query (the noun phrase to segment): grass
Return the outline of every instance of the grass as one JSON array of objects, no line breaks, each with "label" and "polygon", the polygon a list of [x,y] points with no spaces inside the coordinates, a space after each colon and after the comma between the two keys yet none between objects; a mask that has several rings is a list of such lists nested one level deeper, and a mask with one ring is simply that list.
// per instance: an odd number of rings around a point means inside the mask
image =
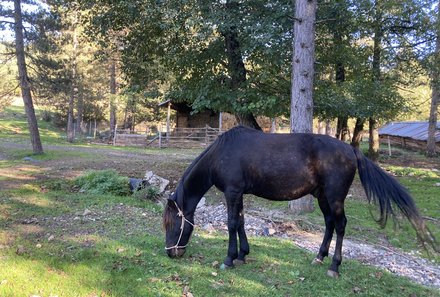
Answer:
[{"label": "grass", "polygon": [[[222,234],[209,234],[197,228],[184,259],[167,258],[164,251],[164,236],[161,224],[162,208],[153,202],[135,196],[121,196],[93,193],[72,192],[71,181],[59,176],[45,175],[57,161],[71,170],[72,162],[64,164],[63,160],[73,160],[79,164],[106,162],[114,161],[102,156],[101,149],[147,155],[152,158],[166,156],[162,164],[150,163],[156,171],[182,171],[201,150],[153,149],[127,148],[81,144],[71,146],[64,143],[58,130],[48,125],[42,144],[50,143],[44,155],[32,157],[37,163],[23,161],[24,157],[31,155],[31,151],[20,146],[0,146],[0,154],[8,159],[0,159],[0,296],[181,296],[185,290],[196,296],[440,296],[440,291],[415,284],[408,280],[353,261],[344,261],[341,267],[341,278],[337,280],[326,277],[326,271],[330,261],[327,257],[323,266],[310,266],[314,255],[296,247],[288,240],[266,237],[250,237],[251,251],[247,264],[230,270],[220,270],[216,264],[224,259],[227,249],[227,238]],[[407,250],[418,250],[414,232],[404,223],[395,231],[390,224],[386,230],[380,230],[370,216],[367,204],[354,197],[347,199],[348,228],[347,235],[378,243],[384,238],[394,245]],[[417,174],[402,174],[401,180],[411,191],[423,215],[439,219],[438,187],[433,186],[439,179]],[[13,107],[0,120],[0,139],[7,141],[21,141],[27,138],[24,117],[19,115],[20,109]],[[269,209],[285,208],[287,203],[270,203],[248,197],[246,206],[263,206]],[[318,210],[304,219],[322,227],[322,216]],[[431,224],[431,229],[440,237],[438,225]],[[217,199],[220,194],[213,189],[210,199]]]},{"label": "grass", "polygon": [[[220,234],[208,234],[198,229],[184,258],[175,260],[167,258],[163,250],[164,240],[160,225],[160,211],[154,204],[129,197],[88,195],[58,191],[41,193],[36,186],[26,185],[19,189],[2,193],[2,205],[12,206],[8,211],[15,214],[3,222],[0,255],[2,262],[0,273],[0,296],[168,296],[180,296],[186,286],[194,296],[395,296],[439,296],[437,291],[416,285],[406,280],[360,264],[354,261],[345,261],[341,267],[342,279],[336,280],[325,277],[329,260],[322,266],[311,266],[310,262],[314,255],[299,249],[287,240],[250,237],[252,252],[248,264],[229,270],[221,270],[212,263],[222,260],[225,255],[227,238]],[[110,205],[115,206],[122,204],[143,209],[154,224],[145,230],[137,230],[132,234],[128,234],[123,218],[110,213],[109,225],[98,232],[82,233],[76,228],[54,228],[46,229],[44,223],[31,226],[39,229],[23,231],[14,226],[18,220],[31,216],[39,219],[57,217],[91,208],[97,211]],[[22,201],[16,205],[16,197],[21,197]],[[13,234],[18,235],[12,242],[10,238]],[[54,239],[48,241],[49,235],[54,235]],[[1,213],[3,219],[5,214],[4,209]]]}]

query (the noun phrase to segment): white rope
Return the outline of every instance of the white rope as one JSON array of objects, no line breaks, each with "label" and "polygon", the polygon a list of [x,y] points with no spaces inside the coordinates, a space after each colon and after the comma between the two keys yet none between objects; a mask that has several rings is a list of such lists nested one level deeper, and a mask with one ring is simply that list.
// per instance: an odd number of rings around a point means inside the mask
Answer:
[{"label": "white rope", "polygon": [[183,212],[178,206],[175,200],[174,202],[176,207],[178,211],[177,216],[182,218],[181,219],[180,234],[176,244],[173,246],[169,247],[165,247],[165,250],[178,249],[186,248],[186,247],[188,244],[181,246],[179,245],[182,237],[185,223],[186,222],[192,226],[195,227],[195,225],[187,219],[185,217]]}]

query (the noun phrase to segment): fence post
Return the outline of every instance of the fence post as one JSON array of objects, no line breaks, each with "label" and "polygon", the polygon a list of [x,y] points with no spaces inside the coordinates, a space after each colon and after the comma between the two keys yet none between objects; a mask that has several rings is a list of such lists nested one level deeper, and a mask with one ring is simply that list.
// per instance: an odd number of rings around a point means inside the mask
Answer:
[{"label": "fence post", "polygon": [[114,134],[113,145],[114,147],[116,144],[116,140],[117,134],[116,136],[117,132],[117,124],[115,124]]},{"label": "fence post", "polygon": [[388,146],[389,156],[392,156],[391,146],[390,142],[390,138],[388,135],[387,139],[388,137]]},{"label": "fence post", "polygon": [[158,133],[159,143],[159,148],[163,147],[162,146],[162,138],[161,131],[162,130],[158,129]]},{"label": "fence post", "polygon": [[96,139],[97,126],[97,122],[95,117],[94,122],[94,133],[93,138]]}]

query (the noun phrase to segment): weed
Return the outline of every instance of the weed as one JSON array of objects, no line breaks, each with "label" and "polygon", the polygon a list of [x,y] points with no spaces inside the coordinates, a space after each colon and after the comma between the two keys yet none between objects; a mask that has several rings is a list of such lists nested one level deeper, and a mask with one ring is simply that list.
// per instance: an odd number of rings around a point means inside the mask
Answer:
[{"label": "weed", "polygon": [[123,177],[118,174],[115,170],[90,170],[85,172],[85,174],[78,177],[74,180],[74,185],[79,188],[79,192],[86,192],[92,194],[110,194],[122,196],[126,196],[130,194],[129,182],[127,177]]},{"label": "weed", "polygon": [[400,176],[412,176],[420,178],[440,178],[440,176],[437,172],[427,169],[414,168],[408,167],[390,166],[386,168],[388,169],[387,170],[395,175]]},{"label": "weed", "polygon": [[153,186],[147,186],[147,187],[137,190],[133,192],[132,196],[138,199],[142,199],[155,201],[159,199],[161,196],[160,190],[157,187]]}]

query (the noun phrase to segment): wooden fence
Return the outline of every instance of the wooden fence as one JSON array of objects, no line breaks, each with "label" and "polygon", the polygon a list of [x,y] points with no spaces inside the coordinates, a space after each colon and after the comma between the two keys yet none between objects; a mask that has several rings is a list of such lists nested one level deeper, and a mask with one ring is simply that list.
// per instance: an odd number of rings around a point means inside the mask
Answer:
[{"label": "wooden fence", "polygon": [[221,133],[219,129],[210,127],[207,125],[202,128],[176,128],[168,134],[160,131],[154,135],[149,135],[144,132],[131,132],[119,130],[116,131],[113,143],[115,145],[130,146],[157,147],[183,147],[187,148],[200,147],[205,147],[214,142]]}]

